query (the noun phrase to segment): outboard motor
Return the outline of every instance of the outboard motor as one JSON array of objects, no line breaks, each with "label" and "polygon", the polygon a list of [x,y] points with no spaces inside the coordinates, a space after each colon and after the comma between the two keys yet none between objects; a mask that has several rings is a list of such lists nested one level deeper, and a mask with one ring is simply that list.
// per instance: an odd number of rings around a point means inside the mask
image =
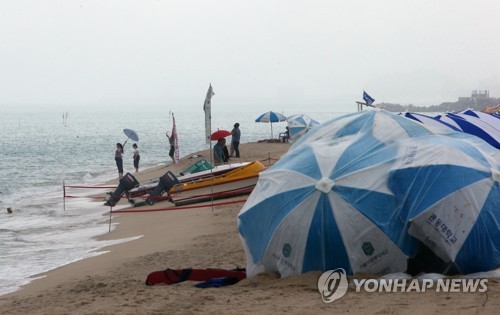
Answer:
[{"label": "outboard motor", "polygon": [[122,195],[127,191],[139,186],[139,182],[137,180],[132,174],[128,173],[126,173],[119,181],[119,185],[109,198],[105,203],[106,206],[114,207],[119,201]]},{"label": "outboard motor", "polygon": [[169,193],[168,192],[174,185],[179,184],[180,184],[180,182],[177,178],[172,172],[168,171],[168,172],[163,175],[163,176],[159,178],[159,183],[153,191],[151,191],[150,195],[146,200],[146,201],[149,205],[153,205],[163,194],[165,192]]}]

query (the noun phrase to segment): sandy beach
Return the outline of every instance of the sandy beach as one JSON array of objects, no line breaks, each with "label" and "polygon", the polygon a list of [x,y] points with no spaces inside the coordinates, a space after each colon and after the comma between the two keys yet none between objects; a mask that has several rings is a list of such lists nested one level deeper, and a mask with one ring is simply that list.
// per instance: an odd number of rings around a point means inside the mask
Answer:
[{"label": "sandy beach", "polygon": [[[351,288],[342,299],[329,304],[323,302],[317,288],[317,281],[321,273],[317,272],[281,279],[271,274],[263,274],[228,287],[202,289],[196,288],[190,281],[168,286],[164,285],[146,286],[144,281],[149,273],[168,268],[178,269],[189,268],[220,268],[229,269],[246,266],[244,253],[237,231],[237,215],[244,202],[236,202],[228,205],[172,211],[113,214],[113,222],[118,222],[118,228],[107,234],[107,217],[103,216],[103,239],[117,239],[142,236],[136,240],[105,248],[106,253],[53,270],[14,293],[0,297],[0,314],[238,314],[242,313],[263,314],[285,313],[302,314],[330,314],[334,313],[377,314],[407,313],[418,314],[442,313],[469,314],[473,313],[492,314],[500,307],[500,288],[499,279],[489,279],[487,293],[437,293],[433,291],[422,293],[358,293]],[[240,145],[242,161],[264,160],[270,158],[278,158],[287,151],[290,145],[281,143],[250,143]],[[157,178],[169,170],[177,172],[196,161],[187,157],[183,158],[180,165],[163,166],[141,171],[137,176],[140,182]],[[151,207],[147,206],[143,209],[157,209],[172,206],[167,202],[160,202]],[[224,201],[240,201],[248,196],[228,198]],[[208,157],[208,151],[196,153]]]}]

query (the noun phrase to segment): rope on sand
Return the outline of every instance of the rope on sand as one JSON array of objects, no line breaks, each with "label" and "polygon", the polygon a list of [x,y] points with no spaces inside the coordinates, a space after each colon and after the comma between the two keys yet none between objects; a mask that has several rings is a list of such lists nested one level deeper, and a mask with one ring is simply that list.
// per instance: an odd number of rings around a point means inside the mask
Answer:
[{"label": "rope on sand", "polygon": [[209,207],[216,206],[220,206],[239,203],[246,202],[246,199],[240,199],[242,200],[237,200],[212,204],[212,203],[201,205],[188,206],[172,207],[156,209],[136,210],[113,210],[112,213],[132,213],[151,212],[167,211],[176,210],[180,210],[191,209]]}]

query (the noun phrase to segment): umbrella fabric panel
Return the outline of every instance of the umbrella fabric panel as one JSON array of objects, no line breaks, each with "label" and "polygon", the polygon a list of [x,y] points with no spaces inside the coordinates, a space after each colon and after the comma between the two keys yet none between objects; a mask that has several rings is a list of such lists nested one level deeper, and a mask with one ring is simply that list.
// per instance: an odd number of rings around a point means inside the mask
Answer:
[{"label": "umbrella fabric panel", "polygon": [[495,128],[488,123],[480,119],[473,116],[462,114],[453,114],[449,113],[451,114],[447,114],[448,116],[461,118],[471,123],[480,128],[493,137],[496,141],[500,142],[500,131]]},{"label": "umbrella fabric panel", "polygon": [[460,113],[462,114],[472,116],[477,118],[487,123],[497,130],[500,131],[500,120],[498,116],[492,115],[488,113],[484,113],[479,111],[467,110]]},{"label": "umbrella fabric panel", "polygon": [[[283,219],[288,216],[295,206],[300,207],[307,198],[314,190],[310,187],[293,190],[284,193],[276,194],[269,198],[261,201],[250,211],[242,211],[238,217],[238,226],[239,232],[247,247],[250,259],[247,259],[247,271],[250,275],[253,270],[259,270],[258,265],[263,259],[265,251],[279,254],[281,248],[272,247],[269,243],[277,231],[277,227],[282,224]],[[306,239],[299,233],[307,233],[309,227],[307,224],[308,219],[307,217],[308,213],[307,209],[311,209],[311,219],[314,208],[309,205],[301,215],[301,216],[289,231],[291,233],[289,239],[292,240]],[[300,244],[293,244],[294,247],[300,247]],[[294,215],[290,220],[294,222]],[[283,231],[281,238],[284,238]],[[265,270],[268,271],[278,271],[276,270]],[[292,259],[298,259],[293,256]],[[282,242],[281,246],[285,246]]]},{"label": "umbrella fabric panel", "polygon": [[359,210],[358,205],[348,201],[341,197],[333,193],[329,193],[328,195],[338,227],[346,248],[353,273],[361,273],[384,274],[405,271],[407,266],[407,257],[394,241],[378,226],[369,218],[377,215],[376,211],[367,211],[371,217],[366,216]]},{"label": "umbrella fabric panel", "polygon": [[[412,224],[410,225],[409,234],[421,241],[434,251],[436,255],[446,262],[455,261],[456,256],[461,250],[463,245],[470,236],[480,214],[491,212],[484,208],[486,200],[490,194],[491,188],[491,184],[486,181],[481,181],[449,194],[441,200],[430,206],[411,220]],[[492,225],[500,223],[498,221],[491,224],[483,221],[484,227],[491,226],[485,230],[490,231],[498,230]],[[486,245],[475,244],[480,246],[474,249],[476,253],[472,256],[477,256],[480,247]]]},{"label": "umbrella fabric panel", "polygon": [[315,202],[316,206],[312,220],[309,226],[309,232],[307,236],[307,242],[303,254],[301,255],[304,259],[300,268],[302,273],[314,270],[332,270],[336,268],[343,268],[349,274],[353,273],[347,251],[342,241],[343,239],[332,211],[332,206],[327,194],[316,192],[319,197],[319,201]]},{"label": "umbrella fabric panel", "polygon": [[415,113],[408,113],[408,112],[404,114],[404,117],[423,123],[425,125],[432,126],[440,128],[450,128],[456,131],[461,131],[460,129],[443,121],[436,119],[436,118],[421,114]]},{"label": "umbrella fabric panel", "polygon": [[[500,265],[500,230],[498,227],[500,223],[500,197],[498,193],[500,190],[499,184],[498,181],[490,192],[498,194],[495,196],[489,196],[484,207],[492,211],[482,211],[477,220],[467,239],[464,243],[456,258],[456,264],[460,266],[461,273],[471,273],[480,270],[492,270]],[[495,224],[497,228],[491,227]]]},{"label": "umbrella fabric panel", "polygon": [[459,116],[448,114],[444,116],[438,116],[437,115],[438,119],[450,124],[453,124],[464,132],[478,137],[482,139],[494,147],[500,148],[500,138],[496,140],[494,134],[491,134],[480,126],[477,125],[467,120],[466,120]]}]

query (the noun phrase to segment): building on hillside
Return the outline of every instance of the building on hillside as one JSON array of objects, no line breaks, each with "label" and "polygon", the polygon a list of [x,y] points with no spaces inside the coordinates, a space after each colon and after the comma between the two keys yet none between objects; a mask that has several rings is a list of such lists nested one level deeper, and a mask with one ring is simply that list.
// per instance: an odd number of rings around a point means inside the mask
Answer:
[{"label": "building on hillside", "polygon": [[459,97],[459,102],[475,102],[482,100],[487,100],[490,98],[489,95],[489,90],[473,90],[470,97]]}]

